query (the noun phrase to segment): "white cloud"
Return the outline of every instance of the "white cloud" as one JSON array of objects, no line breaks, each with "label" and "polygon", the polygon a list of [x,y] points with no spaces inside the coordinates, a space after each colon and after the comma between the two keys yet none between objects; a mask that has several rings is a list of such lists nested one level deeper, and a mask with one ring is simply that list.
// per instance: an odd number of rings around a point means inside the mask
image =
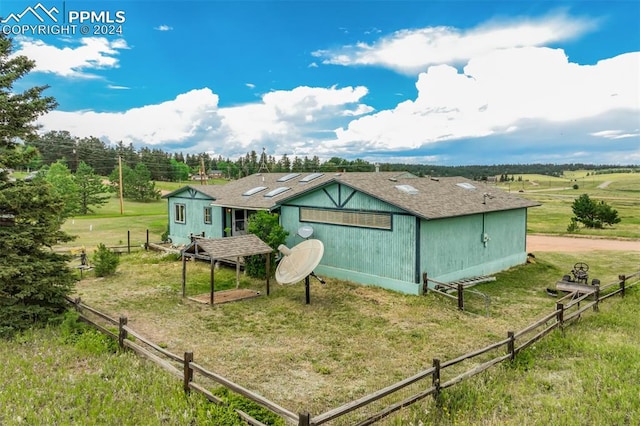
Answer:
[{"label": "white cloud", "polygon": [[[609,120],[623,126],[616,134],[632,137],[638,135],[638,116],[640,112],[640,52],[630,53],[600,61],[596,65],[582,66],[568,61],[563,51],[558,49],[528,47],[497,50],[471,59],[462,73],[447,65],[430,66],[426,73],[421,73],[416,84],[418,94],[416,99],[402,102],[392,110],[383,111],[354,120],[347,127],[336,129],[336,140],[325,145],[327,150],[349,151],[355,147],[378,150],[413,149],[438,142],[519,132],[523,120],[538,122],[542,127],[555,123],[588,128],[586,124],[594,118],[607,116]],[[598,136],[611,138],[611,134],[605,133]]]},{"label": "white cloud", "polygon": [[416,75],[431,65],[442,64],[464,64],[470,59],[498,49],[531,46],[543,46],[552,43],[572,39],[592,29],[596,25],[593,20],[570,18],[564,14],[561,13],[536,19],[520,19],[501,22],[496,21],[463,31],[455,28],[442,26],[400,30],[371,44],[363,42],[333,50],[318,50],[312,54],[323,59],[323,63],[346,66],[361,65],[386,67],[401,73]]},{"label": "white cloud", "polygon": [[373,110],[370,106],[360,103],[360,99],[368,93],[365,87],[323,88],[301,86],[289,91],[273,91],[263,95],[261,102],[228,108],[221,108],[219,112],[222,118],[223,132],[230,142],[234,143],[238,152],[257,146],[269,146],[271,153],[296,152],[313,153],[319,141],[333,137],[333,129],[349,115],[354,116],[367,113]]},{"label": "white cloud", "polygon": [[158,27],[154,27],[154,30],[165,32],[165,31],[169,31],[173,30],[173,27],[169,26],[170,25],[166,25],[162,24],[164,25],[159,25]]},{"label": "white cloud", "polygon": [[184,142],[198,138],[210,128],[218,128],[220,119],[217,115],[218,96],[214,94],[208,89],[198,89],[179,95],[173,100],[164,102],[160,104],[131,109],[123,113],[80,111],[75,112],[53,111],[39,119],[44,131],[55,130],[67,130],[72,134],[79,137],[94,136],[114,143],[121,141],[138,145],[158,145]]},{"label": "white cloud", "polygon": [[368,93],[365,87],[319,88],[302,86],[289,91],[275,91],[265,94],[260,102],[225,108],[218,108],[218,96],[207,88],[196,90],[177,96],[174,100],[132,109],[122,113],[99,113],[91,111],[80,111],[72,112],[54,111],[39,119],[43,132],[63,129],[78,137],[94,136],[113,143],[120,141],[137,145],[169,146],[190,151],[207,151],[222,152],[226,156],[235,156],[257,147],[267,146],[270,154],[293,152],[313,153],[319,139],[331,139],[335,127],[346,123],[353,116],[370,112],[372,108],[360,103],[360,99]]},{"label": "white cloud", "polygon": [[37,62],[34,71],[57,74],[64,77],[85,78],[98,78],[95,74],[90,73],[91,70],[110,68],[117,68],[119,64],[118,58],[119,50],[128,49],[128,45],[124,39],[111,40],[100,37],[85,37],[78,40],[78,44],[73,46],[59,47],[47,44],[43,41],[19,36],[16,40],[16,50],[14,55],[24,55]]},{"label": "white cloud", "polygon": [[129,87],[116,85],[109,84],[108,86],[107,84],[107,88],[115,90],[127,90],[131,89]]}]

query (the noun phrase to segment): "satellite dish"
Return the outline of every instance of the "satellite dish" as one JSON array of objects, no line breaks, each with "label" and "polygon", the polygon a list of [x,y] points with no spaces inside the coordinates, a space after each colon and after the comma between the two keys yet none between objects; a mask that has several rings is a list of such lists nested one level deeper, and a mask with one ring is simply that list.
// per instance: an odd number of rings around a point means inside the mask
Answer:
[{"label": "satellite dish", "polygon": [[312,236],[314,231],[312,227],[309,225],[303,225],[297,230],[298,235],[304,239],[307,239]]},{"label": "satellite dish", "polygon": [[279,263],[275,273],[275,277],[278,283],[283,285],[296,283],[304,279],[306,291],[306,303],[310,304],[310,283],[309,276],[315,276],[320,282],[324,284],[323,280],[315,275],[313,271],[321,261],[324,251],[324,245],[320,240],[314,239],[310,239],[304,241],[290,249],[284,245],[280,245],[278,249],[283,255]]},{"label": "satellite dish", "polygon": [[321,261],[324,251],[324,245],[320,240],[314,239],[310,239],[302,242],[291,249],[282,244],[277,248],[283,255],[278,265],[275,275],[277,282],[281,284],[291,284],[296,283],[309,276]]}]

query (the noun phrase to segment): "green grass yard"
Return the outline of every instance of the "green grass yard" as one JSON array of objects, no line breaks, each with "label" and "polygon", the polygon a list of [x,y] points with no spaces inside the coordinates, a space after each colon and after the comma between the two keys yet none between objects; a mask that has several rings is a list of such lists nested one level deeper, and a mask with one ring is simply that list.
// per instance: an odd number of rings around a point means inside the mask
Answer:
[{"label": "green grass yard", "polygon": [[[517,331],[553,309],[556,301],[544,291],[579,261],[591,265],[590,275],[604,283],[615,282],[618,274],[635,272],[639,268],[637,252],[539,253],[535,262],[497,274],[497,281],[473,287],[490,296],[490,315],[486,317],[484,300],[476,296],[466,300],[467,312],[458,312],[455,302],[432,293],[417,297],[330,279],[325,287],[312,280],[311,305],[304,305],[304,285],[280,286],[272,281],[272,295],[212,307],[181,298],[181,264],[173,258],[148,251],[121,256],[122,263],[115,277],[94,278],[90,272],[77,284],[76,294],[88,304],[114,316],[127,315],[131,327],[177,354],[193,349],[196,362],[294,411],[308,410],[314,415],[396,382],[430,366],[432,358],[447,360],[504,338],[508,331]],[[555,333],[520,355],[513,365],[503,364],[444,392],[438,406],[429,398],[386,420],[382,424],[468,424],[489,425],[518,424],[640,424],[640,398],[632,371],[640,364],[640,324],[637,314],[640,292],[636,287],[623,299],[617,296],[602,303],[599,313],[590,312],[563,333]],[[105,424],[177,424],[194,423],[233,424],[224,413],[213,414],[197,396],[184,397],[180,381],[130,354],[81,352],[73,345],[59,344],[56,328],[25,333],[0,348],[0,356],[6,361],[0,375],[4,387],[0,391],[0,424],[84,424],[88,421]],[[612,238],[640,238],[640,174],[581,175],[577,173],[568,178],[526,177],[521,195],[542,202],[543,206],[529,210],[528,232],[565,234],[573,200],[584,192],[597,199],[604,199],[618,210],[623,222],[612,228],[579,231],[583,235]],[[147,228],[155,242],[166,228],[166,200],[149,203],[126,202],[123,216],[116,197],[93,215],[68,219],[63,228],[79,237],[61,249],[126,244],[126,230],[131,231],[133,244],[143,244]],[[189,296],[209,291],[209,269],[206,263],[188,262],[187,289]],[[216,273],[216,290],[235,287],[235,270],[221,267]],[[264,282],[242,276],[240,287],[264,291]],[[581,188],[566,189],[573,178]],[[41,418],[31,414],[35,403]],[[136,412],[141,400],[149,402]]]}]

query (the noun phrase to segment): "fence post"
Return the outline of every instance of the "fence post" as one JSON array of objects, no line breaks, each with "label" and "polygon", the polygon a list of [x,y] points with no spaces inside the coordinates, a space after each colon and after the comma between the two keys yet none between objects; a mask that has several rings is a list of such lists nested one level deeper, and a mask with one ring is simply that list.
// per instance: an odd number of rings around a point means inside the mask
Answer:
[{"label": "fence post", "polygon": [[75,298],[73,304],[74,302],[74,307],[76,311],[81,312],[81,308],[80,306],[81,302],[81,298],[80,297],[76,297],[78,298]]},{"label": "fence post", "polygon": [[146,233],[146,238],[145,251],[148,251],[149,245],[149,231],[147,228]]},{"label": "fence post", "polygon": [[434,393],[433,395],[435,400],[438,400],[440,391],[440,360],[435,358],[433,359],[433,363],[434,371],[432,377],[432,384],[435,389]]},{"label": "fence post", "polygon": [[190,364],[193,360],[193,352],[184,352],[184,365],[183,386],[185,393],[190,393],[189,383],[193,381],[193,370],[190,366]]},{"label": "fence post", "polygon": [[595,301],[595,303],[593,307],[593,310],[597,312],[598,310],[599,312],[599,306],[600,290],[599,286],[597,286],[594,293]]},{"label": "fence post", "polygon": [[510,331],[508,331],[508,339],[509,337],[508,346],[508,352],[510,355],[510,361],[514,361],[515,357],[515,336],[514,332]]},{"label": "fence post", "polygon": [[128,229],[127,234],[127,253],[130,254],[130,232]]},{"label": "fence post", "polygon": [[127,317],[119,317],[119,335],[118,340],[120,348],[124,348],[124,342],[127,338],[127,331],[123,327],[127,325],[128,319],[127,321]]},{"label": "fence post", "polygon": [[427,272],[423,272],[422,276],[423,286],[423,294],[427,294],[428,292],[428,276]]},{"label": "fence post", "polygon": [[556,318],[560,328],[564,332],[563,326],[564,318],[564,305],[561,303],[556,303],[556,309],[557,313]]},{"label": "fence post", "polygon": [[463,285],[462,283],[458,283],[457,287],[458,297],[458,309],[460,310],[464,310],[464,302],[463,289]]},{"label": "fence post", "polygon": [[621,297],[624,297],[625,295],[625,288],[626,276],[624,275],[619,275],[618,277],[620,281]]},{"label": "fence post", "polygon": [[299,417],[298,426],[309,426],[310,424],[311,417],[309,413],[307,412],[303,412],[305,413],[299,413]]}]

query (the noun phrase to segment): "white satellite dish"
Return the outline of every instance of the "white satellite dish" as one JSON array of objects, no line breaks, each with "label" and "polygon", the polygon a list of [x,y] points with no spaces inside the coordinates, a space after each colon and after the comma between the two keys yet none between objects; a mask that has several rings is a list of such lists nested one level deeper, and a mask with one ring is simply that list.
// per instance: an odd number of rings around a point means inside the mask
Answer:
[{"label": "white satellite dish", "polygon": [[297,234],[304,239],[308,239],[309,238],[313,235],[314,229],[309,225],[303,225],[298,229]]},{"label": "white satellite dish", "polygon": [[306,303],[310,304],[309,276],[314,276],[324,285],[324,281],[315,275],[313,271],[321,261],[324,251],[324,245],[320,240],[314,239],[310,239],[302,242],[291,249],[282,244],[277,248],[283,255],[279,263],[275,273],[276,281],[280,284],[291,284],[296,283],[304,279],[306,290]]}]

